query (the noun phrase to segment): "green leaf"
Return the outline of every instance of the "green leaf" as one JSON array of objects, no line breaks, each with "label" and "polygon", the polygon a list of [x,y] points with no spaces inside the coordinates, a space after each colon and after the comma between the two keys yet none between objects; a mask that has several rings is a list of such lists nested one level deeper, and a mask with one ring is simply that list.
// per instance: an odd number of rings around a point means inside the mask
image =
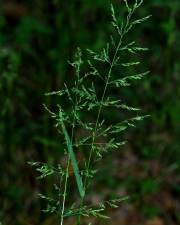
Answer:
[{"label": "green leaf", "polygon": [[[78,164],[78,163],[75,156],[72,145],[71,141],[65,126],[63,120],[61,120],[61,125],[64,136],[65,136],[66,144],[68,151],[71,161],[71,162],[75,176],[77,185],[79,192],[81,198],[83,198],[85,193],[84,191],[82,179],[80,175]],[[60,113],[60,118],[61,116],[61,111]]]}]

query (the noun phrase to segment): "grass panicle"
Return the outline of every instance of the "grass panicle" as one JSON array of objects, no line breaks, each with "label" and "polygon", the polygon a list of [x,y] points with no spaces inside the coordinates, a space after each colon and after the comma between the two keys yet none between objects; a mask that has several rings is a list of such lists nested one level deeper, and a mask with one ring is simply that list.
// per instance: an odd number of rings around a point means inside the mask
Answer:
[{"label": "grass panicle", "polygon": [[[126,140],[121,140],[120,135],[130,127],[135,127],[137,123],[147,117],[139,114],[140,109],[136,107],[128,105],[121,100],[111,94],[112,89],[119,89],[129,87],[134,81],[143,79],[149,72],[141,72],[137,74],[126,74],[130,67],[136,67],[141,63],[138,61],[133,61],[121,62],[121,54],[135,54],[149,50],[146,48],[140,47],[133,41],[127,43],[126,37],[131,30],[137,25],[147,20],[151,16],[147,16],[139,19],[134,19],[134,15],[136,11],[142,4],[143,0],[137,1],[132,5],[124,0],[127,10],[127,15],[123,21],[119,24],[116,11],[113,5],[111,5],[112,25],[115,30],[106,46],[98,52],[88,49],[86,55],[82,54],[81,48],[77,48],[74,62],[69,62],[75,71],[74,82],[72,85],[64,84],[64,88],[58,91],[54,91],[46,94],[47,96],[54,95],[60,98],[66,98],[69,105],[69,107],[62,105],[57,105],[57,110],[53,111],[46,106],[44,107],[55,121],[55,125],[59,131],[64,140],[64,151],[67,158],[65,167],[59,165],[55,168],[49,165],[40,163],[31,163],[36,169],[39,174],[38,178],[42,179],[46,177],[55,174],[59,174],[59,183],[55,184],[54,187],[57,194],[56,199],[41,195],[39,196],[47,201],[47,207],[44,211],[50,213],[57,213],[60,219],[60,225],[64,224],[64,219],[73,216],[77,216],[77,225],[81,225],[81,218],[91,216],[106,219],[110,218],[106,214],[106,207],[117,208],[120,203],[128,198],[127,197],[112,199],[108,201],[102,202],[95,206],[86,205],[86,195],[92,180],[98,171],[94,166],[98,160],[103,159],[104,155],[109,154],[114,150],[118,150],[122,145],[126,144]],[[116,110],[117,114],[122,110],[132,111],[136,116],[119,121],[108,123],[104,113],[109,110]],[[80,201],[75,202],[70,205],[68,195],[68,185],[70,185],[70,171],[71,169],[76,184]],[[83,157],[80,163],[78,160],[78,150]],[[102,89],[97,87],[100,82]],[[125,75],[118,75],[119,72]]]}]

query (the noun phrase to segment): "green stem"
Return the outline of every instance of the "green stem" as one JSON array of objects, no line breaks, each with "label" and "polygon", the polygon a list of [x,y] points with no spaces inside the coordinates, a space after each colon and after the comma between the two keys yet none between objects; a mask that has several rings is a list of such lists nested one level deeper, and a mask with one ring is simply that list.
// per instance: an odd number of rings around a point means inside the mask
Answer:
[{"label": "green stem", "polygon": [[[93,148],[96,136],[96,134],[100,117],[102,110],[102,104],[100,104],[96,121],[95,127],[93,133],[91,148],[88,160],[87,167],[87,171],[89,170],[92,159],[93,153]],[[101,103],[103,102],[105,97],[109,82],[111,76],[112,70],[113,69],[117,54],[122,43],[122,37],[124,36],[121,36],[120,40],[117,47],[112,61],[111,66],[108,73],[106,82],[105,86],[101,99]],[[84,201],[84,197],[86,192],[87,179],[87,175],[85,178],[84,185],[84,195],[81,199],[80,205],[82,206]],[[79,215],[77,221],[77,225],[80,225],[81,215]]]},{"label": "green stem", "polygon": [[[64,214],[65,206],[66,194],[67,188],[67,184],[69,175],[70,159],[72,162],[72,164],[76,179],[77,183],[78,184],[78,180],[79,178],[80,180],[80,187],[79,184],[78,187],[80,194],[80,195],[82,199],[83,190],[80,190],[81,188],[83,189],[83,184],[80,176],[78,167],[76,158],[72,148],[73,139],[74,135],[75,122],[76,118],[75,113],[76,115],[78,100],[76,95],[75,103],[74,112],[72,128],[71,133],[71,140],[69,137],[64,124],[62,121],[62,129],[65,136],[66,141],[67,145],[67,147],[69,150],[69,154],[67,166],[66,171],[65,185],[64,189],[63,200],[63,206],[61,214],[61,225],[63,224]],[[78,66],[77,75],[78,80],[76,84],[77,84],[77,90],[79,87],[79,75],[80,69]],[[69,149],[68,145],[72,145],[71,146]]]},{"label": "green stem", "polygon": [[68,156],[68,161],[66,171],[65,183],[64,187],[63,198],[62,208],[61,213],[61,223],[59,224],[63,225],[64,218],[65,204],[66,199],[67,185],[69,174],[69,167],[70,163],[70,159]]},{"label": "green stem", "polygon": [[[108,73],[107,79],[103,93],[101,100],[101,103],[104,103],[103,102],[105,97],[109,82],[111,76],[112,70],[113,69],[117,54],[121,45],[122,41],[122,37],[121,37],[118,45],[115,52],[111,65],[110,69]],[[91,147],[89,158],[88,160],[87,169],[89,169],[91,163],[93,152],[93,146],[95,141],[96,135],[97,130],[100,117],[102,111],[102,107],[103,105],[101,104],[100,104],[100,105],[97,117],[95,126],[93,134],[93,137]],[[87,180],[85,183],[86,184]]]},{"label": "green stem", "polygon": [[[112,70],[115,65],[117,55],[120,48],[122,44],[122,41],[124,37],[128,31],[128,26],[130,22],[132,16],[135,10],[135,8],[131,10],[130,11],[127,17],[126,24],[123,30],[122,29],[122,34],[120,35],[120,39],[115,52],[113,58],[110,68],[108,73],[106,82],[104,90],[102,95],[101,102],[98,113],[95,126],[93,133],[93,135],[91,147],[90,153],[87,166],[87,170],[89,170],[92,159],[93,153],[93,146],[95,142],[96,134],[100,117],[102,110],[103,102],[105,97],[109,82],[112,72]],[[86,192],[87,178],[86,176],[84,184],[85,193]]]}]

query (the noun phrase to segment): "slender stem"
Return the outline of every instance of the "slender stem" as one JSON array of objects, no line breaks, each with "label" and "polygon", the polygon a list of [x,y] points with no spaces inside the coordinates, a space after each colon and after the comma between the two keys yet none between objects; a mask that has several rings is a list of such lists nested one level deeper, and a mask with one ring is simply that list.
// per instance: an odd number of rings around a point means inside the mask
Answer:
[{"label": "slender stem", "polygon": [[[109,82],[111,76],[112,70],[113,69],[117,54],[121,45],[122,41],[122,35],[121,37],[117,47],[112,61],[111,66],[108,73],[106,82],[104,90],[102,95],[101,102],[102,103],[103,103],[106,93]],[[100,117],[102,110],[102,108],[103,104],[100,104],[96,121],[95,128],[94,128],[92,141],[90,153],[88,160],[87,169],[89,169],[92,158],[93,152],[93,146],[95,142],[96,134],[98,127],[98,125]],[[85,185],[86,187],[87,178],[86,176],[84,187]]]},{"label": "slender stem", "polygon": [[70,161],[70,157],[68,157],[68,159],[66,171],[65,183],[64,187],[63,200],[61,214],[61,223],[59,224],[63,225],[64,218],[65,204],[66,198],[67,186],[69,174],[69,169]]},{"label": "slender stem", "polygon": [[[64,217],[65,204],[66,198],[67,186],[69,174],[70,160],[70,156],[68,156],[68,158],[66,170],[65,184],[64,188],[63,199],[63,204],[61,214],[61,225],[63,225]],[[76,114],[77,109],[77,105],[78,99],[76,95],[74,110],[73,120],[71,134],[71,146],[73,143],[74,133],[76,118],[75,114]],[[77,76],[77,80],[78,80],[76,84],[76,87],[78,90],[79,86],[79,74],[80,76],[79,71],[80,71],[78,67]]]},{"label": "slender stem", "polygon": [[[115,65],[117,55],[120,48],[122,44],[122,41],[124,37],[128,31],[128,26],[130,22],[130,20],[135,10],[135,8],[129,12],[129,13],[126,20],[126,24],[123,30],[122,29],[122,34],[120,35],[120,39],[115,52],[113,58],[109,71],[107,75],[107,78],[104,90],[102,95],[100,107],[99,108],[97,117],[95,127],[93,132],[93,136],[92,141],[90,153],[87,166],[87,170],[89,170],[93,154],[94,147],[93,149],[93,147],[95,142],[96,134],[98,127],[98,125],[100,117],[102,110],[103,104],[102,104],[104,100],[108,86],[112,71],[112,70]],[[88,176],[86,176],[84,184],[84,190],[86,193],[87,177]]]},{"label": "slender stem", "polygon": [[[103,103],[105,97],[109,82],[111,76],[112,70],[114,66],[117,54],[122,43],[122,37],[123,37],[122,35],[119,41],[118,45],[114,54],[112,62],[108,73],[107,76],[106,84],[105,85],[101,99],[101,103]],[[102,104],[100,104],[95,125],[93,132],[93,134],[91,148],[88,160],[87,167],[87,171],[89,170],[93,154],[94,147],[93,149],[93,147],[95,142],[96,134],[98,127],[98,125],[100,117],[102,110]],[[84,191],[85,192],[86,192],[87,179],[87,175],[85,178],[84,185]],[[81,215],[78,216],[77,225],[80,225]],[[81,199],[80,205],[82,206],[84,201],[84,197],[83,197]],[[84,193],[84,195],[85,197],[85,193]]]},{"label": "slender stem", "polygon": [[[109,82],[112,72],[112,70],[115,65],[117,55],[122,43],[122,41],[124,37],[128,31],[128,24],[130,23],[130,19],[131,19],[133,12],[134,14],[135,9],[132,9],[129,13],[127,17],[126,24],[124,28],[124,30],[122,30],[122,34],[120,35],[120,39],[115,52],[113,58],[109,71],[107,75],[107,79],[106,82],[102,96],[101,100],[101,104],[100,104],[99,108],[95,125],[92,136],[92,142],[90,152],[86,169],[87,171],[89,170],[92,159],[93,154],[94,150],[94,145],[96,137],[97,129],[98,129],[98,125],[100,117],[102,110],[103,104],[102,104],[104,100],[107,90]],[[85,197],[87,186],[87,181],[88,177],[86,175],[84,183],[84,195]],[[80,225],[81,215],[79,215],[78,218],[77,225]],[[81,200],[80,205],[82,206],[84,201],[84,197],[82,197]]]}]

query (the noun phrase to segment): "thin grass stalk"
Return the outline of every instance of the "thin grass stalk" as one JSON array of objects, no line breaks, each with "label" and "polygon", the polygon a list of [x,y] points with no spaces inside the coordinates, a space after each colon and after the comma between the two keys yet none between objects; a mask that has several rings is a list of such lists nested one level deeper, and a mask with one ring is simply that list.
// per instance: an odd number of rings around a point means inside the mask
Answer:
[{"label": "thin grass stalk", "polygon": [[[61,214],[61,225],[63,225],[64,215],[65,206],[66,196],[67,186],[69,174],[70,161],[70,157],[68,155],[68,159],[66,171],[65,185],[64,189],[63,202],[63,206]],[[75,117],[77,110],[78,99],[77,94],[75,100],[74,112],[73,121],[71,133],[71,146],[73,146],[73,141],[75,129],[76,115]],[[77,70],[77,79],[76,88],[79,89],[79,81],[80,77],[79,79],[80,73],[80,64]]]}]

